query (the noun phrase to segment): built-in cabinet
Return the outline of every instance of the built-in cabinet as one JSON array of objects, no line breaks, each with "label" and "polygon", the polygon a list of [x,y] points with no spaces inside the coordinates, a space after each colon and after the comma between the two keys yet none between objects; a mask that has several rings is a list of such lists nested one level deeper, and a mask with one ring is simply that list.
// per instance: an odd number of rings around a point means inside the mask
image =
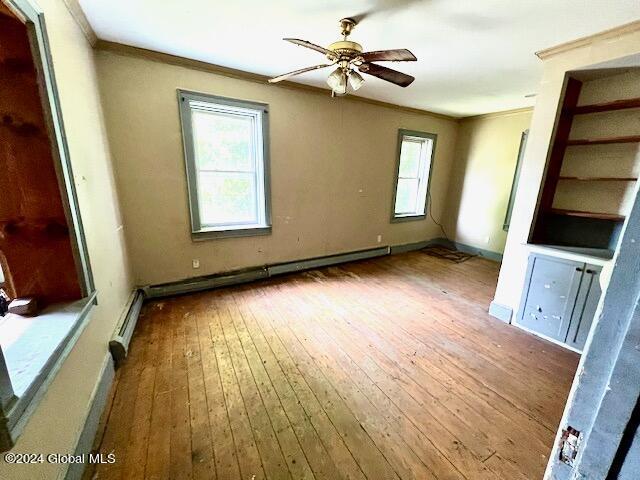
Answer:
[{"label": "built-in cabinet", "polygon": [[518,320],[518,324],[527,329],[581,351],[585,343],[590,330],[601,293],[599,278],[601,266],[573,260],[538,254],[531,254],[529,261]]},{"label": "built-in cabinet", "polygon": [[640,170],[640,68],[610,73],[575,72],[568,76],[549,153],[545,177],[542,185],[536,219],[529,239],[532,244],[600,249],[612,256],[633,198]]},{"label": "built-in cabinet", "polygon": [[[571,72],[567,77],[550,146],[535,217],[532,224],[528,241],[533,251],[530,257],[519,311],[515,322],[521,327],[579,351],[583,349],[590,330],[601,293],[600,281],[601,269],[614,255],[625,220],[637,191],[640,174],[640,68],[598,71],[588,70]],[[534,249],[542,249],[550,254],[539,254]]]}]

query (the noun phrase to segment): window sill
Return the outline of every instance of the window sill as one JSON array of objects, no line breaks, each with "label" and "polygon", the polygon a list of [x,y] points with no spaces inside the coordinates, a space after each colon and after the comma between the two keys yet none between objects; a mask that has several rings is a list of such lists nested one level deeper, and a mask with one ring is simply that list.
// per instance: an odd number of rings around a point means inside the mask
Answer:
[{"label": "window sill", "polygon": [[393,216],[391,219],[391,223],[398,223],[410,221],[417,221],[426,219],[426,214],[413,214],[409,215]]},{"label": "window sill", "polygon": [[204,241],[212,239],[228,238],[254,236],[266,235],[270,235],[272,230],[272,226],[252,226],[243,225],[236,227],[224,227],[220,229],[214,228],[206,228],[192,233],[192,241]]},{"label": "window sill", "polygon": [[0,343],[14,396],[0,413],[0,442],[0,451],[9,449],[18,437],[31,414],[36,408],[50,384],[79,337],[89,320],[89,313],[96,300],[96,291],[89,296],[74,302],[50,306],[35,317],[26,317],[10,314],[0,319]]}]

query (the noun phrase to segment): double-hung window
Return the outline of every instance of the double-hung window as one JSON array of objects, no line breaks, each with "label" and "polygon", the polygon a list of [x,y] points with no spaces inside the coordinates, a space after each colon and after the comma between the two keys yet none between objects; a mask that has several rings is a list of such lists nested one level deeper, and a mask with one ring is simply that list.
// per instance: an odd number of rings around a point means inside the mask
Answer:
[{"label": "double-hung window", "polygon": [[433,134],[406,130],[399,130],[398,141],[398,158],[396,171],[392,221],[415,220],[424,219],[426,215],[427,201],[430,177],[437,136]]},{"label": "double-hung window", "polygon": [[269,206],[268,144],[268,106],[265,104],[178,91],[185,153],[193,239],[269,234],[271,230]]}]

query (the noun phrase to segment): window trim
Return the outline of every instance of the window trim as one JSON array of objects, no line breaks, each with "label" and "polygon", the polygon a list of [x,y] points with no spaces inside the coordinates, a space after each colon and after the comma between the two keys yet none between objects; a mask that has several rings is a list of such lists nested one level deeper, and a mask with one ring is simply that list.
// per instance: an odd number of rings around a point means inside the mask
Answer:
[{"label": "window trim", "polygon": [[[185,166],[191,227],[191,236],[193,241],[203,241],[213,239],[265,235],[272,234],[271,214],[269,123],[269,105],[264,103],[242,100],[202,93],[181,89],[177,89]],[[262,172],[263,184],[260,186],[264,197],[264,224],[247,224],[216,226],[202,226],[200,220],[197,180],[198,171],[196,167],[194,147],[191,109],[189,105],[189,101],[195,101],[211,103],[239,108],[262,111],[261,121],[262,153]]]},{"label": "window trim", "polygon": [[[437,134],[405,129],[398,129],[395,172],[393,180],[393,192],[391,206],[391,223],[398,223],[410,221],[418,221],[426,219],[428,205],[430,186],[435,159],[437,139]],[[402,144],[404,137],[415,137],[429,139],[433,142],[429,167],[429,171],[427,177],[424,209],[424,213],[420,214],[396,214],[395,209],[399,176]]]},{"label": "window trim", "polygon": [[509,197],[503,225],[503,231],[508,232],[510,226],[516,194],[519,182],[523,159],[529,134],[529,129],[525,129],[521,134],[518,153]]}]

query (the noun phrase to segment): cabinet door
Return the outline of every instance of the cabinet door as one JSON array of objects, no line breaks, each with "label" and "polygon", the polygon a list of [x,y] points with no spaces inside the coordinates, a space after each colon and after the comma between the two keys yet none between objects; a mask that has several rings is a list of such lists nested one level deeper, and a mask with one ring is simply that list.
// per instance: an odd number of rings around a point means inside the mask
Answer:
[{"label": "cabinet door", "polygon": [[552,257],[537,255],[532,255],[529,260],[523,303],[519,323],[525,327],[533,331],[563,342],[566,340],[573,311],[585,264],[578,262]]},{"label": "cabinet door", "polygon": [[576,305],[571,320],[566,340],[566,344],[582,351],[592,324],[601,294],[599,278],[601,267],[592,265],[586,265],[586,269],[582,278],[577,298]]}]

